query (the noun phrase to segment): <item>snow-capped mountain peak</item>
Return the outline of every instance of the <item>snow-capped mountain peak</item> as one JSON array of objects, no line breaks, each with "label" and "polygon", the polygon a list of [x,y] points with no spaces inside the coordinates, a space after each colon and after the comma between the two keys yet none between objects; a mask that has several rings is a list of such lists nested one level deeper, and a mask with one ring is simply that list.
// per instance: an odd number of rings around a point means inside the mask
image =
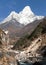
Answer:
[{"label": "snow-capped mountain peak", "polygon": [[12,16],[14,18],[19,14],[14,11],[12,11],[9,16]]},{"label": "snow-capped mountain peak", "polygon": [[0,24],[7,22],[8,22],[13,19],[19,20],[18,19],[18,13],[17,13],[14,11],[12,11],[1,23]]},{"label": "snow-capped mountain peak", "polygon": [[27,17],[31,15],[32,16],[34,16],[34,14],[29,6],[26,6],[19,14],[22,16],[27,16]]},{"label": "snow-capped mountain peak", "polygon": [[[22,24],[26,25],[32,22],[32,18],[36,15],[34,14],[29,6],[26,6],[19,14],[20,17],[19,22]],[[31,21],[29,21],[29,17],[31,20]]]},{"label": "snow-capped mountain peak", "polygon": [[15,15],[16,13],[17,12],[13,11],[9,14],[11,15]]},{"label": "snow-capped mountain peak", "polygon": [[18,20],[19,18],[19,14],[14,11],[12,11],[9,16],[9,18],[10,16],[12,20],[12,18]]},{"label": "snow-capped mountain peak", "polygon": [[31,23],[37,19],[38,20],[44,18],[44,16],[38,16],[34,14],[29,6],[26,6],[23,10],[18,13],[17,13],[14,11],[11,12],[9,16],[4,19],[1,23],[9,22],[10,20],[15,19],[18,21],[16,22],[20,22],[18,23],[26,25],[30,23]]},{"label": "snow-capped mountain peak", "polygon": [[19,14],[20,17],[19,22],[22,24],[26,25],[30,23],[31,23],[37,19],[38,20],[44,18],[44,16],[38,16],[34,14],[29,6],[26,6]]}]

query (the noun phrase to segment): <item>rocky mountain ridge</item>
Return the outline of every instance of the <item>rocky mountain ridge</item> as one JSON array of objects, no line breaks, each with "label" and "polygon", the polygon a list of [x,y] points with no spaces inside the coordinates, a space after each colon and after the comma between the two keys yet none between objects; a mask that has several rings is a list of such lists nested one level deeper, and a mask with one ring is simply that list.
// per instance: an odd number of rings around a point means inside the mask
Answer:
[{"label": "rocky mountain ridge", "polygon": [[[43,16],[38,16],[34,14],[29,6],[26,6],[21,12],[17,13],[14,11],[12,11],[8,17],[6,17],[2,22],[1,20],[0,27],[1,28],[10,32],[9,33],[10,38],[15,39],[18,37],[18,38],[21,37],[26,34],[26,31],[28,33],[30,31],[31,33],[33,29],[34,30],[37,25],[35,24],[39,24],[39,20],[41,20],[45,17]],[[30,29],[31,27],[31,31]],[[29,30],[28,30],[28,29],[29,29]]]}]

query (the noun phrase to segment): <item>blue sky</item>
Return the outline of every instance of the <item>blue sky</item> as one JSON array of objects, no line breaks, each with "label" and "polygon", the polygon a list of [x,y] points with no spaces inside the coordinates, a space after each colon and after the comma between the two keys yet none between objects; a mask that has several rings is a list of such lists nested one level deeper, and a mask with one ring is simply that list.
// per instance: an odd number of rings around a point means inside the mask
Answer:
[{"label": "blue sky", "polygon": [[33,12],[37,15],[42,15],[46,16],[46,0],[0,0],[0,22],[2,20],[9,15],[11,11],[13,11],[20,12],[24,7],[28,5],[29,6],[30,6]]}]

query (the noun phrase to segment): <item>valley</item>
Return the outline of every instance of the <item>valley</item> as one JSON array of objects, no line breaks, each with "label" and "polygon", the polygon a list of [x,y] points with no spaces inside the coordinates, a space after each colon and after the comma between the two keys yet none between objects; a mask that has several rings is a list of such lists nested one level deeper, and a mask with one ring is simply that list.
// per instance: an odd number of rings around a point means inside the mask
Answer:
[{"label": "valley", "polygon": [[[46,65],[46,17],[42,16],[38,16],[34,14],[29,6],[26,6],[22,11],[18,13],[14,12],[14,11],[10,13],[10,15],[3,20],[0,24],[0,65],[32,65],[36,62],[37,64],[37,62],[42,64],[40,65]],[[25,12],[26,10],[26,14]]]}]

